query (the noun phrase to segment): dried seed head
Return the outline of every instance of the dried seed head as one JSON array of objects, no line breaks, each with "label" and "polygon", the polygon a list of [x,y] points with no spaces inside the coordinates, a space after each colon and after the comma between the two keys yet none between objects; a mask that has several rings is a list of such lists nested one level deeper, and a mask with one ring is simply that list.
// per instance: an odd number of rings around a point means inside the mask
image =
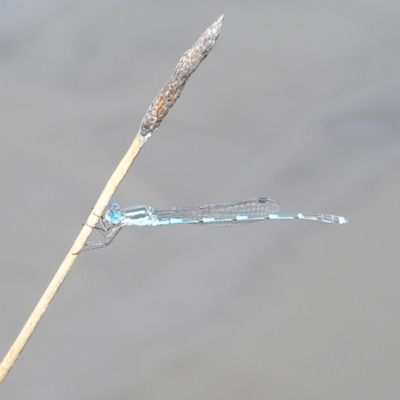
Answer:
[{"label": "dried seed head", "polygon": [[148,136],[157,129],[164,118],[180,96],[187,82],[191,75],[198,67],[203,60],[209,53],[213,47],[221,31],[223,16],[221,16],[214,24],[210,26],[191,48],[182,56],[169,80],[161,90],[150,106],[142,120],[140,128],[141,135],[145,137]]}]

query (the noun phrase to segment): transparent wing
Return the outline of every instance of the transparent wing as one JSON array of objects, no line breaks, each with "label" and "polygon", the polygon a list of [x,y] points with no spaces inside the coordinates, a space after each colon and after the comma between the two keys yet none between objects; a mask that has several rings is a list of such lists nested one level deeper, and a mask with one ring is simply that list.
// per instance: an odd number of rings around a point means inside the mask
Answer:
[{"label": "transparent wing", "polygon": [[161,225],[180,224],[189,223],[214,226],[233,225],[258,221],[268,218],[268,214],[279,214],[281,207],[279,203],[275,200],[267,198],[257,198],[240,201],[219,203],[201,206],[191,207],[173,207],[166,209],[154,209],[153,215]]}]

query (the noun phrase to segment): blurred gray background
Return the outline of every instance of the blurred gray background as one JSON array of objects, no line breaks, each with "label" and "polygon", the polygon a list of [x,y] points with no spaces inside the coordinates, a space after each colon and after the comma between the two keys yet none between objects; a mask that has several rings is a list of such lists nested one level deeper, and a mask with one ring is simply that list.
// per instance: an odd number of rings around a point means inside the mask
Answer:
[{"label": "blurred gray background", "polygon": [[180,57],[221,14],[225,14],[222,32],[216,46],[186,86],[184,94],[146,145],[114,198],[124,207],[145,204],[157,207],[192,205],[265,196],[280,200],[284,212],[320,212],[344,215],[353,221],[348,227],[301,221],[271,221],[229,229],[186,226],[158,228],[124,228],[111,247],[81,255],[0,390],[3,399],[400,399],[399,182],[400,152],[400,7],[399,1],[258,1],[146,2],[122,1],[4,1],[0,3],[0,75],[1,177],[0,358],[4,356],[64,258],[109,177],[133,139],[146,109],[172,72]]}]

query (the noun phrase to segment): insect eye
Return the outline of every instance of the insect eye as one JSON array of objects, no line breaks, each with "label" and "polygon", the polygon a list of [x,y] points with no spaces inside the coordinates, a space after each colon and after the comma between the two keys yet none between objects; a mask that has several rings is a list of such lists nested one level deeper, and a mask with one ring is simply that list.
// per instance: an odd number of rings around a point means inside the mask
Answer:
[{"label": "insect eye", "polygon": [[119,205],[116,203],[111,203],[109,207],[109,211],[112,213],[114,213],[119,211]]},{"label": "insect eye", "polygon": [[108,215],[108,217],[109,221],[113,224],[118,224],[121,220],[121,216],[119,212],[113,212]]}]

